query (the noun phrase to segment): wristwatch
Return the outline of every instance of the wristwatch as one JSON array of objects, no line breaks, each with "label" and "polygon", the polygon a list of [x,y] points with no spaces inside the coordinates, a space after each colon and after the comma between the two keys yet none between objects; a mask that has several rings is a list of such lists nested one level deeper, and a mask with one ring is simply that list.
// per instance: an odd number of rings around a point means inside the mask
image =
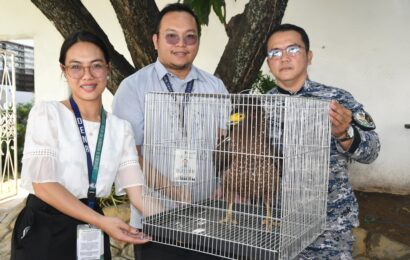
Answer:
[{"label": "wristwatch", "polygon": [[339,142],[343,142],[353,139],[354,135],[354,130],[352,126],[353,125],[350,125],[346,132],[346,136],[337,138],[335,139]]}]

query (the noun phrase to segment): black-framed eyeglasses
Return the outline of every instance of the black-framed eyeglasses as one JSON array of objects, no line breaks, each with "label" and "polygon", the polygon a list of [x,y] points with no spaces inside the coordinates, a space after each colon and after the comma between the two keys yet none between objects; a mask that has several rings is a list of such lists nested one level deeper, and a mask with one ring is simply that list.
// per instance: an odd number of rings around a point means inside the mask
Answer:
[{"label": "black-framed eyeglasses", "polygon": [[89,66],[83,66],[79,64],[77,64],[63,65],[63,67],[70,77],[74,79],[79,79],[83,77],[85,73],[85,69],[88,68],[90,73],[93,77],[98,78],[104,77],[106,73],[108,68],[108,64],[97,62],[93,63]]},{"label": "black-framed eyeglasses", "polygon": [[283,51],[285,51],[287,55],[293,57],[297,55],[301,52],[302,46],[295,44],[294,44],[287,46],[285,49],[275,48],[272,49],[267,52],[267,57],[270,59],[280,59],[283,55]]},{"label": "black-framed eyeglasses", "polygon": [[[167,32],[164,37],[166,42],[171,45],[175,45],[179,43],[181,40],[181,36],[175,33],[171,32]],[[193,45],[197,44],[198,40],[198,35],[193,33],[188,33],[182,37],[182,42],[183,40],[184,45]]]}]

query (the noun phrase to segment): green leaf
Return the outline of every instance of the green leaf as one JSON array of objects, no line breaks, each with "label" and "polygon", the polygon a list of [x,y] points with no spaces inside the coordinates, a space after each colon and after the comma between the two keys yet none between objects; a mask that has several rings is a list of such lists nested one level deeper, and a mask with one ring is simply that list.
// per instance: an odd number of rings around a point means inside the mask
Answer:
[{"label": "green leaf", "polygon": [[102,208],[106,207],[113,206],[117,207],[119,205],[129,203],[129,200],[127,195],[117,196],[115,194],[115,188],[113,184],[111,191],[111,192],[108,196],[104,198],[100,198],[99,203],[100,207]]},{"label": "green leaf", "polygon": [[213,8],[213,10],[219,19],[221,23],[225,24],[226,22],[226,15],[224,10],[225,6],[225,1],[223,0],[210,0]]},{"label": "green leaf", "polygon": [[201,25],[203,24],[208,25],[209,20],[209,16],[211,8],[211,1],[213,0],[184,0],[184,3],[190,5],[194,11],[197,15],[200,23]]},{"label": "green leaf", "polygon": [[191,6],[194,11],[197,15],[200,23],[202,25],[208,25],[209,20],[209,16],[212,6],[212,9],[222,24],[226,24],[226,9],[225,0],[178,0],[178,2],[182,2]]},{"label": "green leaf", "polygon": [[268,92],[270,90],[276,87],[277,87],[275,80],[268,75],[262,73],[264,72],[260,71],[259,71],[257,75],[257,77],[251,88],[251,93],[260,94],[264,94]]}]

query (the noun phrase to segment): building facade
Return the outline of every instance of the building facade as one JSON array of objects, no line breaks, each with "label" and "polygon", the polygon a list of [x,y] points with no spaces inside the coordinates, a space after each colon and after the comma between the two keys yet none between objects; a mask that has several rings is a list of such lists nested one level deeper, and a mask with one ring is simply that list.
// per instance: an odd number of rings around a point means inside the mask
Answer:
[{"label": "building facade", "polygon": [[[34,48],[30,46],[25,45],[8,41],[0,41],[0,49],[2,49],[14,53],[15,70],[16,82],[16,90],[19,91],[34,92]],[[3,73],[3,62],[4,61],[0,60],[0,75],[4,74]]]}]

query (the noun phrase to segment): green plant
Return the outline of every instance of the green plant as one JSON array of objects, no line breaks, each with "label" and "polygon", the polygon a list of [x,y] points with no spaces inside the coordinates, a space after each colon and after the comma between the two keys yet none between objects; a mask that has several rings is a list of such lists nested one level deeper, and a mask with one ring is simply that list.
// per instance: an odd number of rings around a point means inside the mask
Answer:
[{"label": "green plant", "polygon": [[264,94],[268,92],[270,90],[276,87],[277,87],[277,85],[274,79],[270,76],[266,74],[265,73],[264,75],[262,71],[259,71],[256,79],[252,85],[250,92],[250,93],[257,94]]},{"label": "green plant", "polygon": [[104,198],[101,198],[99,201],[99,205],[101,208],[113,206],[117,207],[117,206],[122,204],[129,203],[128,195],[116,196],[115,193],[114,185],[111,190],[111,191],[110,195]]},{"label": "green plant", "polygon": [[17,153],[18,171],[20,174],[21,170],[21,161],[23,154],[25,139],[25,135],[28,116],[33,104],[32,102],[28,102],[26,103],[21,103],[17,104],[16,109],[16,114],[17,118],[16,119],[17,123],[16,127],[17,133],[17,148],[18,146]]}]

